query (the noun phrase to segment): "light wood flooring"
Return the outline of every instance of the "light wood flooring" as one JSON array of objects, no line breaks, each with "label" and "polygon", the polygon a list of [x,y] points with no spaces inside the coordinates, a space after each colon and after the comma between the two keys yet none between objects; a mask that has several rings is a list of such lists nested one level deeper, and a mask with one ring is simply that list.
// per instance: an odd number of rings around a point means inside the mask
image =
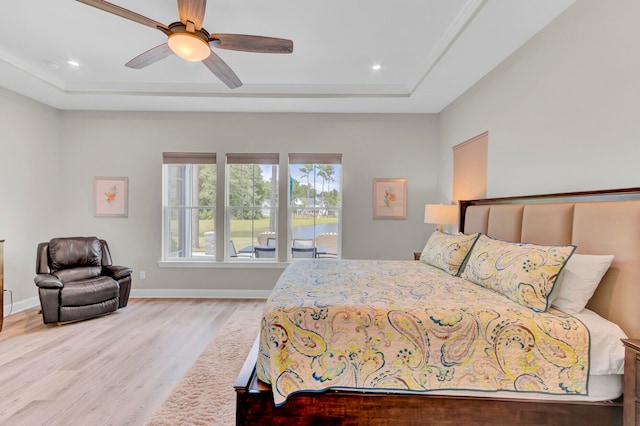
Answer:
[{"label": "light wood flooring", "polygon": [[106,316],[60,326],[44,325],[36,307],[5,318],[0,338],[0,425],[144,425],[235,310],[248,309],[260,309],[265,300],[213,299],[131,299],[127,307]]}]

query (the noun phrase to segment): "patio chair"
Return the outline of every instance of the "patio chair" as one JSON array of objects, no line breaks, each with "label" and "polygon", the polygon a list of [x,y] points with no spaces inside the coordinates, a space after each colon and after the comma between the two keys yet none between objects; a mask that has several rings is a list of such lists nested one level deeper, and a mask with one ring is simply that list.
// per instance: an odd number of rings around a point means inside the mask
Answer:
[{"label": "patio chair", "polygon": [[312,239],[293,239],[292,246],[293,247],[306,247],[304,248],[314,247],[314,240]]},{"label": "patio chair", "polygon": [[316,256],[316,248],[314,247],[292,247],[292,258],[315,258]]},{"label": "patio chair", "polygon": [[263,246],[261,247],[255,247],[254,249],[254,253],[256,258],[275,258],[276,256],[276,247],[269,247]]},{"label": "patio chair", "polygon": [[276,233],[272,231],[266,231],[259,234],[258,234],[257,238],[258,242],[258,245],[264,246],[269,245],[267,239],[270,238],[276,239]]},{"label": "patio chair", "polygon": [[238,253],[236,250],[233,240],[229,240],[229,257],[232,258],[240,258],[245,257],[243,258],[248,258],[252,257],[252,253]]},{"label": "patio chair", "polygon": [[316,236],[315,241],[315,246],[324,248],[326,253],[320,254],[317,257],[338,258],[338,235],[335,233],[321,233]]}]

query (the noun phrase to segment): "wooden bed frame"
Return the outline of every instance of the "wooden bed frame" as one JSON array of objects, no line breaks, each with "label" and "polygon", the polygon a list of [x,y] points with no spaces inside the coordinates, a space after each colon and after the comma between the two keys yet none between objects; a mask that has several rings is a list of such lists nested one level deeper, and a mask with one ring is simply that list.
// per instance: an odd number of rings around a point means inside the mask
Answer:
[{"label": "wooden bed frame", "polygon": [[[614,401],[596,402],[575,402],[501,398],[380,393],[348,391],[305,392],[291,395],[281,407],[275,407],[270,386],[259,381],[255,373],[258,345],[257,339],[235,384],[237,398],[236,425],[264,424],[275,425],[313,424],[370,425],[401,424],[457,425],[463,424],[494,425],[502,420],[510,424],[529,425],[621,425],[623,416],[622,397]],[[640,337],[640,322],[635,304],[640,298],[640,286],[636,282],[640,272],[640,188],[623,189],[460,201],[460,231],[484,233],[517,242],[533,229],[544,228],[543,233],[556,235],[555,229],[562,226],[564,235],[559,241],[547,242],[545,238],[530,242],[542,244],[575,243],[578,247],[577,252],[596,254],[615,254],[614,262],[587,307],[615,322],[631,337]],[[522,220],[522,204],[529,205]],[[602,213],[592,209],[602,205]],[[624,303],[625,296],[632,303]]]}]

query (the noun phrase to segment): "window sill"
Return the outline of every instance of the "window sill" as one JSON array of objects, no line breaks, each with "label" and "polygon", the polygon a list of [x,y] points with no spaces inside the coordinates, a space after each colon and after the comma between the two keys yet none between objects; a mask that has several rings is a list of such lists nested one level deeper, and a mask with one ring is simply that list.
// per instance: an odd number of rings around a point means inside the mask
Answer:
[{"label": "window sill", "polygon": [[291,263],[287,262],[269,262],[247,261],[234,261],[220,262],[200,260],[173,260],[169,261],[165,260],[157,261],[157,265],[161,268],[187,268],[234,269],[284,269]]}]

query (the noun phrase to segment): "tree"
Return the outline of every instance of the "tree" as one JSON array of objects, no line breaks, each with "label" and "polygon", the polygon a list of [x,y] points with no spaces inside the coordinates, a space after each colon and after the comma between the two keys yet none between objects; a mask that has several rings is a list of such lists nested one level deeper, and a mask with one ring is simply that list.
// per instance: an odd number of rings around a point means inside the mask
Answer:
[{"label": "tree", "polygon": [[323,197],[323,203],[324,201],[324,187],[325,183],[329,183],[334,181],[333,176],[335,173],[335,167],[331,164],[326,164],[322,165],[317,166],[319,170],[316,175],[322,179],[322,189],[321,193]]},{"label": "tree", "polygon": [[[191,212],[192,234],[192,246],[199,248],[200,247],[199,238],[199,233],[200,225],[199,221],[200,215],[200,209],[193,209]],[[192,202],[194,203],[200,199],[199,194],[199,173],[198,166],[194,165],[191,170]]]},{"label": "tree", "polygon": [[[216,193],[217,177],[215,165],[198,165],[199,189],[199,205],[204,206],[216,206]],[[213,219],[213,210],[200,210],[200,219]]]},{"label": "tree", "polygon": [[[189,168],[191,176],[191,188],[192,204],[202,206],[215,206],[215,189],[217,177],[215,171],[215,166],[211,165],[201,165],[195,164]],[[209,209],[193,209],[191,212],[191,231],[192,245],[195,247],[200,247],[200,242],[199,238],[200,232],[200,220],[213,219],[213,212]]]},{"label": "tree", "polygon": [[[273,166],[271,168],[272,170],[270,190],[270,207],[275,206],[277,202],[276,198],[277,190],[276,186],[277,184],[277,168]],[[269,231],[274,231],[275,229],[276,219],[275,215],[270,212],[269,219]],[[259,213],[262,214],[262,212]]]},{"label": "tree", "polygon": [[340,205],[340,194],[338,190],[337,189],[333,189],[325,194],[323,198],[324,203],[325,202],[326,207],[336,207]]},{"label": "tree", "polygon": [[253,209],[253,207],[260,207],[264,201],[270,197],[271,190],[269,181],[265,181],[260,166],[253,164],[232,164],[229,169],[229,206],[234,207],[252,207],[247,209],[232,209],[232,218],[237,219],[257,219],[262,217],[262,213],[260,209]]},{"label": "tree", "polygon": [[310,176],[314,171],[314,165],[312,164],[306,164],[302,167],[298,169],[302,174],[301,178],[306,178],[307,182],[307,190],[306,199],[310,198]]},{"label": "tree", "polygon": [[297,179],[291,178],[292,185],[291,186],[291,200],[307,198],[311,198],[315,196],[315,192],[313,188],[308,185],[301,184]]}]

